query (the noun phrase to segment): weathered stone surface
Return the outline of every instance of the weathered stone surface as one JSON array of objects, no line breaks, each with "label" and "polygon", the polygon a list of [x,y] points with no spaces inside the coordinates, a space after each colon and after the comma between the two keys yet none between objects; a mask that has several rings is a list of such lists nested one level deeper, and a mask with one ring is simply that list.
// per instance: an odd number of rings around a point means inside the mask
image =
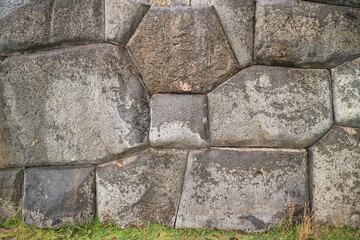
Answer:
[{"label": "weathered stone surface", "polygon": [[301,209],[308,200],[307,167],[307,154],[305,150],[273,149],[219,149],[214,148],[205,150],[193,150],[189,153],[184,182],[184,187],[175,227],[192,227],[201,228],[206,227],[224,229],[235,229],[247,232],[263,232],[270,226],[278,222],[283,217],[287,217],[287,210],[283,205],[283,201],[288,199],[295,204],[295,215],[301,213]]},{"label": "weathered stone surface", "polygon": [[4,221],[9,219],[15,216],[18,211],[21,207],[23,188],[23,169],[10,169],[8,170],[0,170],[0,221]]},{"label": "weathered stone surface", "polygon": [[306,147],[311,145],[333,125],[330,83],[330,73],[326,70],[311,70],[261,66],[253,66],[238,73],[222,85],[208,94],[210,141],[210,146],[258,146],[281,147]]},{"label": "weathered stone surface", "polygon": [[113,42],[125,46],[128,41],[136,29],[138,25],[141,21],[143,17],[148,10],[150,6],[143,3],[130,0],[105,0],[105,37],[106,41]]},{"label": "weathered stone surface", "polygon": [[360,8],[360,1],[358,0],[304,0],[306,1],[315,2],[331,4],[339,5],[344,6],[356,7]]},{"label": "weathered stone surface", "polygon": [[227,79],[237,68],[237,64],[231,49],[214,10],[212,7],[176,7],[172,8],[158,7],[151,7],[148,13],[147,13],[127,45],[133,58],[137,64],[144,81],[151,93],[178,92],[206,92],[219,82]]},{"label": "weathered stone surface", "polygon": [[83,163],[94,163],[106,160],[133,148],[148,144],[149,110],[146,94],[139,80],[135,69],[124,50],[112,45],[98,44],[65,49],[36,54],[7,58],[1,66],[0,72],[3,107],[3,113],[5,117],[5,139],[9,138],[8,147],[9,156],[4,166],[22,166]]},{"label": "weathered stone surface", "polygon": [[337,124],[356,127],[360,127],[360,58],[357,59],[339,66],[331,70],[333,81],[333,90],[335,121]]},{"label": "weathered stone surface", "polygon": [[84,224],[92,221],[95,214],[95,166],[80,166],[78,167],[48,167],[30,168],[25,170],[24,192],[23,217],[25,224],[29,225],[33,225],[39,228],[51,228],[55,229],[66,225],[75,224]]},{"label": "weathered stone surface", "polygon": [[152,5],[161,7],[178,6],[189,6],[189,4],[191,0],[140,0],[142,1]]},{"label": "weathered stone surface", "polygon": [[255,62],[261,64],[279,64],[289,66],[296,66],[316,68],[330,68],[360,56],[360,9],[293,0],[258,0],[256,10],[255,45]]},{"label": "weathered stone surface", "polygon": [[104,7],[103,0],[56,0],[54,1],[50,32],[51,42],[55,43],[64,42],[72,42],[75,44],[99,41],[104,41]]},{"label": "weathered stone surface", "polygon": [[175,217],[179,202],[181,191],[184,171],[186,162],[187,150],[168,149],[168,150],[147,149],[135,155],[123,158],[119,160],[98,166],[96,179],[97,185],[97,208],[99,217],[103,221],[109,221],[124,227],[133,224],[160,222],[168,226],[174,226]]},{"label": "weathered stone surface", "polygon": [[329,132],[323,138],[309,149],[310,163],[310,172],[312,199],[312,208],[316,216],[316,220],[324,223],[337,225],[346,224],[353,227],[360,227],[360,149],[359,145],[360,139],[360,128],[335,127]]},{"label": "weathered stone surface", "polygon": [[151,106],[151,122],[149,138],[152,146],[161,147],[196,148],[206,147],[209,145],[208,140],[207,113],[207,103],[205,95],[165,94],[152,96],[150,104]]},{"label": "weathered stone surface", "polygon": [[243,68],[251,64],[252,60],[253,50],[253,32],[255,0],[192,0],[191,2],[192,6],[199,5],[213,5],[217,12],[227,37],[238,62],[241,68]]},{"label": "weathered stone surface", "polygon": [[26,4],[30,0],[2,0],[0,3],[0,18],[2,18],[9,14],[10,13],[21,7]]},{"label": "weathered stone surface", "polygon": [[8,12],[4,17],[0,18],[0,55],[6,55],[27,50],[30,48],[34,49],[45,46],[49,42],[50,20],[52,8],[51,1],[33,0],[21,7],[13,10],[12,12]]}]

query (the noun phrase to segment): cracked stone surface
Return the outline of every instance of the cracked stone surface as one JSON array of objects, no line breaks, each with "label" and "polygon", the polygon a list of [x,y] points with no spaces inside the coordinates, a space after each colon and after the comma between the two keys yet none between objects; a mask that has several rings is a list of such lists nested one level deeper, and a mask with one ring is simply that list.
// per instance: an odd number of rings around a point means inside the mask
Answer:
[{"label": "cracked stone surface", "polygon": [[310,173],[312,197],[311,196],[312,208],[318,221],[329,224],[340,225],[345,224],[351,227],[360,227],[360,132],[360,128],[339,127],[335,127],[329,132],[323,138],[309,149],[310,163]]},{"label": "cracked stone surface", "polygon": [[59,166],[57,167],[45,167],[29,168],[25,170],[24,185],[24,202],[22,211],[24,223],[28,225],[32,225],[41,228],[47,228],[56,229],[66,225],[75,224],[83,225],[88,222],[92,222],[95,215],[95,166],[88,166],[68,167]]},{"label": "cracked stone surface", "polygon": [[97,44],[8,58],[3,63],[0,70],[3,113],[5,117],[4,132],[8,157],[4,159],[2,165],[11,166],[53,165],[83,163],[96,163],[106,160],[131,149],[148,145],[148,134],[150,122],[150,113],[146,93],[140,83],[137,72],[123,49],[112,45],[102,44]]},{"label": "cracked stone surface", "polygon": [[342,125],[356,127],[360,127],[360,58],[346,63],[335,68],[331,70],[333,80],[333,84],[335,123]]},{"label": "cracked stone surface", "polygon": [[158,95],[153,95],[150,102],[151,110],[151,121],[149,137],[152,146],[161,147],[194,148],[209,147],[208,138],[207,115],[207,101],[205,95],[166,94],[160,94]]},{"label": "cracked stone surface", "polygon": [[5,221],[15,216],[18,211],[21,207],[23,190],[23,169],[17,168],[19,169],[11,169],[5,170],[7,169],[0,170],[0,221]]},{"label": "cracked stone surface", "polygon": [[172,8],[164,7],[151,7],[141,23],[130,40],[127,46],[134,60],[137,64],[139,70],[148,89],[152,93],[179,92],[205,92],[212,89],[216,84],[225,80],[235,72],[238,66],[218,18],[213,7],[201,6],[203,7],[176,7]]},{"label": "cracked stone surface", "polygon": [[287,216],[287,211],[283,206],[283,199],[295,202],[295,215],[301,214],[301,209],[308,200],[307,167],[307,152],[303,150],[275,149],[230,149],[213,148],[205,150],[190,150],[184,180],[184,187],[175,227],[185,227],[229,229],[235,229],[247,232],[264,232],[270,226]]},{"label": "cracked stone surface", "polygon": [[310,70],[278,67],[260,66],[253,66],[238,73],[223,84],[208,94],[210,141],[210,146],[231,146],[286,147],[308,147],[332,127],[332,105],[330,85],[330,73],[326,70]]},{"label": "cracked stone surface", "polygon": [[120,159],[120,160],[97,166],[97,209],[100,220],[106,220],[124,227],[134,224],[150,223],[159,222],[167,226],[174,226],[174,223],[181,192],[184,171],[186,162],[187,150],[181,149],[148,149],[131,156]]},{"label": "cracked stone surface", "polygon": [[360,8],[360,1],[358,0],[304,0],[306,1],[322,3],[331,4],[339,5],[343,6],[356,7]]},{"label": "cracked stone surface", "polygon": [[331,68],[360,56],[360,9],[339,6],[292,0],[287,1],[281,0],[258,0],[256,10],[255,43],[255,59],[256,63],[270,65],[270,64],[311,68]]},{"label": "cracked stone surface", "polygon": [[251,64],[252,60],[253,50],[253,32],[255,0],[192,0],[191,2],[192,6],[201,5],[213,5],[215,8],[223,27],[230,44],[238,62],[240,67],[244,68]]}]

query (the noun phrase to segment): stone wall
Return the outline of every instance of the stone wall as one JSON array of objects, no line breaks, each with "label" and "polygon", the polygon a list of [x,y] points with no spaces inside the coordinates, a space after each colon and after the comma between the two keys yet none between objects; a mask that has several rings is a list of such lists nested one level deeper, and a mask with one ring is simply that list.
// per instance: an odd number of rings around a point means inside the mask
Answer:
[{"label": "stone wall", "polygon": [[344,224],[360,228],[360,2],[356,0],[306,1],[292,0],[98,0],[5,0],[0,3],[0,219],[10,219],[21,208],[24,223],[42,228],[58,228],[67,224],[91,222],[97,213],[100,219],[125,227],[134,224],[158,222],[175,227],[204,227],[240,230],[246,232],[262,232],[289,214],[282,201],[290,201],[295,207],[294,214],[298,216],[309,201],[317,221],[329,224]]}]

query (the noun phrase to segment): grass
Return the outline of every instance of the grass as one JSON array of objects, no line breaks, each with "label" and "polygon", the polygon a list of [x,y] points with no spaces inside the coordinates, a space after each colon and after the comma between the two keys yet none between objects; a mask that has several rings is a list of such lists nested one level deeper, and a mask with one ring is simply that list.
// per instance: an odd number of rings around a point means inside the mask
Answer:
[{"label": "grass", "polygon": [[360,240],[360,229],[341,227],[337,228],[329,226],[317,226],[313,224],[311,218],[307,217],[300,223],[294,224],[290,224],[288,220],[284,220],[264,234],[244,234],[233,231],[228,231],[204,229],[194,229],[190,228],[182,229],[172,229],[159,224],[153,224],[149,226],[132,227],[121,230],[116,225],[104,225],[96,218],[94,222],[85,226],[74,226],[64,227],[58,230],[43,230],[33,227],[24,225],[22,221],[13,219],[4,223],[0,223],[0,239],[93,239],[107,239],[111,240],[120,239],[169,239],[188,240],[201,239],[208,240],[221,239],[225,240],[256,239],[313,239]]}]

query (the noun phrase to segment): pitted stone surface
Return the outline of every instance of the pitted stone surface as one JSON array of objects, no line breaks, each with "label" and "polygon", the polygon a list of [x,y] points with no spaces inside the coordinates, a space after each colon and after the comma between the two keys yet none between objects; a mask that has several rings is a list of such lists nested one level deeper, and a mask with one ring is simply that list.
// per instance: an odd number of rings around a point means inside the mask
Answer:
[{"label": "pitted stone surface", "polygon": [[238,62],[241,68],[246,67],[251,64],[252,60],[253,50],[253,32],[254,16],[255,0],[192,0],[191,2],[192,6],[199,5],[213,5],[217,12],[227,37]]},{"label": "pitted stone surface", "polygon": [[152,146],[161,147],[193,148],[209,147],[208,146],[207,107],[206,95],[165,94],[160,94],[158,95],[153,95],[150,102],[151,110],[151,122],[149,138]]},{"label": "pitted stone surface", "polygon": [[0,170],[0,221],[4,221],[9,219],[15,216],[18,211],[21,207],[23,190],[23,169],[12,169],[4,170]]},{"label": "pitted stone surface", "polygon": [[360,149],[359,145],[360,141],[360,128],[339,127],[335,127],[329,132],[323,138],[309,149],[310,163],[310,170],[312,197],[312,207],[316,217],[316,220],[324,223],[337,225],[346,224],[352,227],[360,227]]},{"label": "pitted stone surface", "polygon": [[10,13],[21,7],[26,4],[30,0],[2,0],[0,3],[0,19],[4,17]]},{"label": "pitted stone surface", "polygon": [[84,224],[92,221],[95,214],[95,166],[80,166],[78,167],[49,167],[29,168],[25,170],[23,214],[24,223],[28,225],[33,225],[39,228],[49,228],[56,229],[66,225],[75,224]]},{"label": "pitted stone surface", "polygon": [[168,149],[168,150],[147,149],[132,156],[126,157],[119,160],[101,165],[97,167],[97,209],[100,220],[106,220],[124,227],[133,224],[152,223],[159,222],[168,226],[174,226],[174,223],[181,192],[184,171],[186,162],[187,150]]},{"label": "pitted stone surface", "polygon": [[315,68],[330,68],[360,56],[360,9],[293,0],[258,0],[256,10],[255,43],[255,61],[259,64],[279,64],[289,66],[295,66]]},{"label": "pitted stone surface", "polygon": [[339,5],[344,6],[356,7],[360,8],[360,1],[358,0],[304,0],[306,1],[322,3],[331,4]]},{"label": "pitted stone surface", "polygon": [[210,141],[210,146],[252,146],[283,147],[306,147],[311,145],[332,126],[332,109],[330,85],[330,73],[326,70],[311,70],[261,66],[253,66],[238,73],[222,85],[208,94]]},{"label": "pitted stone surface", "polygon": [[287,210],[283,207],[282,200],[289,199],[297,205],[295,215],[301,213],[301,209],[308,200],[307,167],[307,154],[305,150],[265,149],[219,149],[213,148],[205,150],[191,150],[189,154],[184,181],[184,187],[176,222],[176,227],[191,227],[202,228],[206,227],[222,229],[235,229],[247,232],[263,232],[287,215]]},{"label": "pitted stone surface", "polygon": [[141,21],[143,17],[148,10],[150,6],[138,1],[130,0],[105,0],[105,40],[111,42],[125,46],[128,41],[136,29],[138,25]]},{"label": "pitted stone surface", "polygon": [[151,93],[178,92],[205,92],[212,89],[217,83],[226,80],[237,68],[237,63],[223,31],[214,9],[211,7],[176,7],[172,8],[162,7],[151,7],[148,13],[147,13],[127,45],[133,58],[137,64],[144,81]]},{"label": "pitted stone surface", "polygon": [[5,117],[5,137],[9,139],[7,147],[9,154],[3,165],[8,166],[22,166],[85,163],[95,163],[102,161],[133,148],[143,146],[148,143],[148,132],[150,123],[149,110],[146,94],[140,82],[134,66],[124,51],[116,46],[104,44],[97,44],[23,56],[7,58],[3,63],[0,71],[3,108],[3,113]]},{"label": "pitted stone surface", "polygon": [[331,70],[333,81],[333,85],[335,121],[337,124],[356,127],[360,127],[360,58],[357,59],[339,66]]},{"label": "pitted stone surface", "polygon": [[161,7],[178,6],[189,6],[189,4],[191,0],[140,0],[142,1],[152,5]]}]

